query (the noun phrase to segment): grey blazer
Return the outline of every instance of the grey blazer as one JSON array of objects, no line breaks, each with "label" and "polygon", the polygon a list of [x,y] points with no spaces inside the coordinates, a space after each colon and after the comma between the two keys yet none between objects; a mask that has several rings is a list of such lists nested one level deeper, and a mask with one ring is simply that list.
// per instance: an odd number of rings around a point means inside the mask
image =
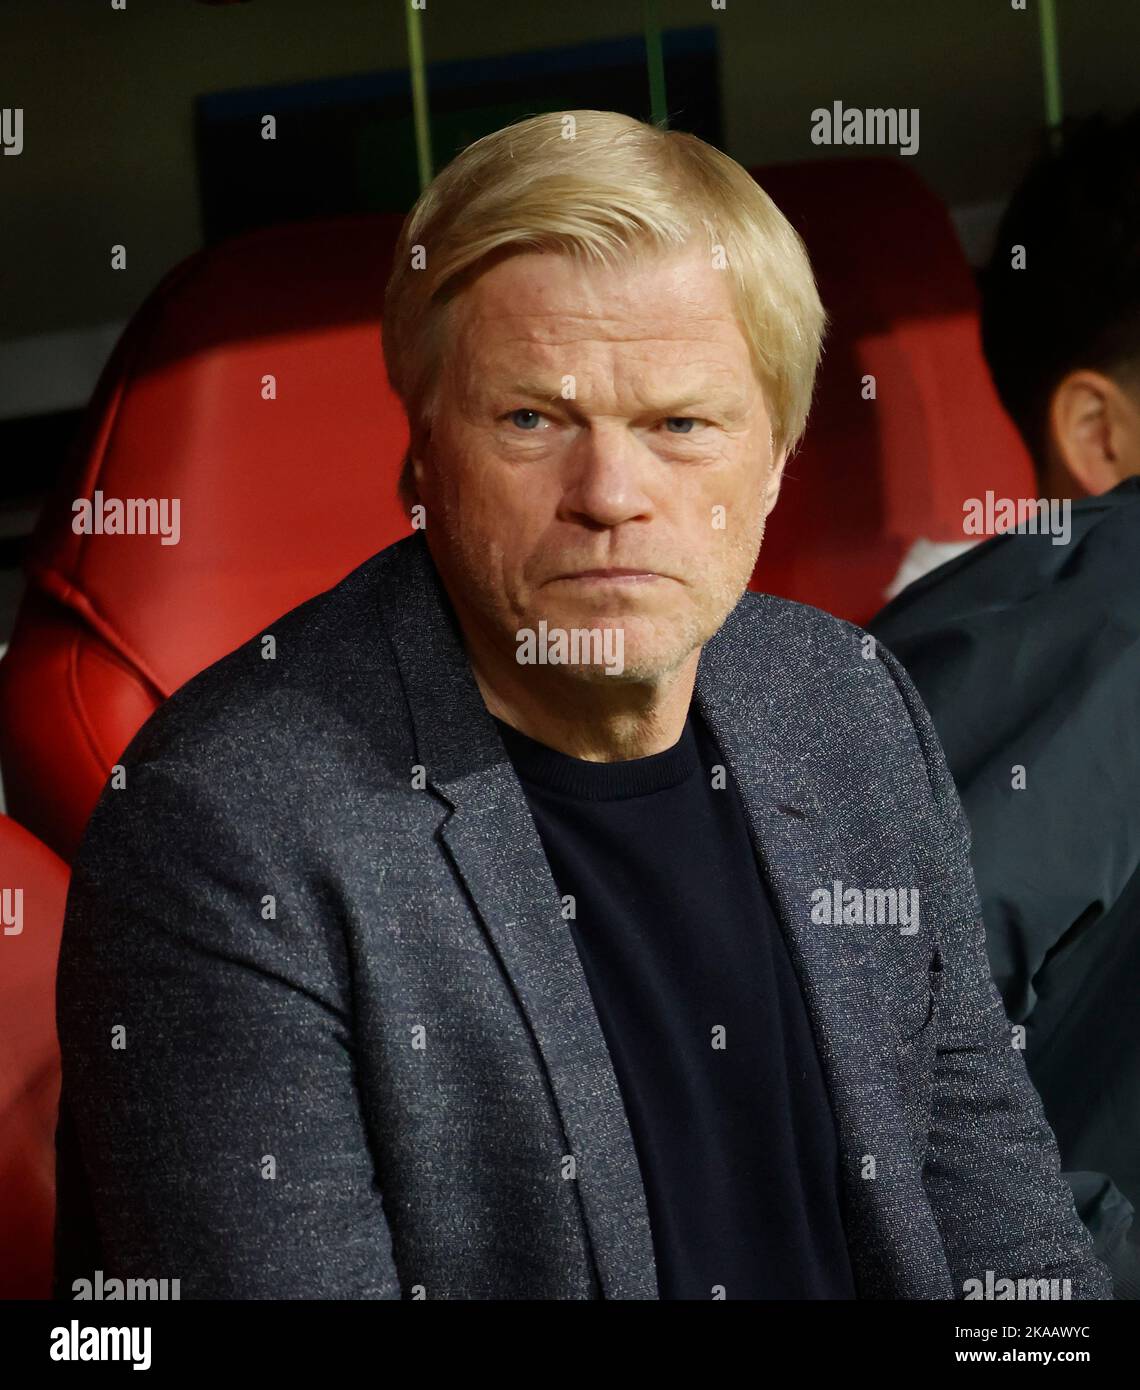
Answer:
[{"label": "grey blazer", "polygon": [[[71,1279],[93,1275],[179,1279],[182,1298],[656,1299],[654,1254],[638,1163],[608,1051],[524,794],[481,697],[422,533],[394,544],[190,681],[156,712],[125,752],[126,786],[104,789],[73,870],[57,992],[64,1081],[58,1142],[57,1296],[71,1297]],[[904,671],[884,649],[866,656],[862,631],[807,606],[748,592],[701,653],[695,696],[738,785],[806,1000],[838,1126],[845,1224],[859,1297],[961,1299],[968,1279],[1068,1279],[1071,1298],[1111,1298],[1111,1278],[1076,1216],[1051,1134],[989,976],[964,818],[930,721]],[[813,892],[833,886],[919,890],[919,930],[813,921]]]}]

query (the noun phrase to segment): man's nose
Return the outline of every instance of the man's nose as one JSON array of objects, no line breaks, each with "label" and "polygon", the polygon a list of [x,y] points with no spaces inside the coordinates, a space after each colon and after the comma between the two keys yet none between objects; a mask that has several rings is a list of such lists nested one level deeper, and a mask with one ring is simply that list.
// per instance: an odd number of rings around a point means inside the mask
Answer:
[{"label": "man's nose", "polygon": [[563,505],[569,513],[600,525],[612,526],[652,513],[652,502],[647,490],[649,457],[645,448],[625,424],[607,423],[583,431],[568,460]]}]

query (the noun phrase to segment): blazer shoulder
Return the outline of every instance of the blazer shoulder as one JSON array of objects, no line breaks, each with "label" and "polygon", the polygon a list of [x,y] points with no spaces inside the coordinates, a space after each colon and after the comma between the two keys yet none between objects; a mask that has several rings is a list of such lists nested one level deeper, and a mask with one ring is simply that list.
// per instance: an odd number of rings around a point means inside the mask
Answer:
[{"label": "blazer shoulder", "polygon": [[[842,725],[845,738],[858,737],[879,748],[879,759],[901,770],[906,762],[919,769],[936,808],[960,836],[968,833],[945,755],[927,708],[902,663],[882,640],[863,627],[807,604],[764,593],[751,593],[743,604],[746,658],[749,665],[763,653],[770,689],[783,692],[788,707],[802,708],[810,703],[814,722]],[[842,693],[842,701],[819,699],[820,692]]]},{"label": "blazer shoulder", "polygon": [[774,634],[787,645],[786,656],[797,649],[812,663],[849,665],[852,655],[875,651],[880,644],[865,628],[806,603],[763,592],[748,591],[741,602],[750,635],[758,639],[764,634],[770,639]]}]

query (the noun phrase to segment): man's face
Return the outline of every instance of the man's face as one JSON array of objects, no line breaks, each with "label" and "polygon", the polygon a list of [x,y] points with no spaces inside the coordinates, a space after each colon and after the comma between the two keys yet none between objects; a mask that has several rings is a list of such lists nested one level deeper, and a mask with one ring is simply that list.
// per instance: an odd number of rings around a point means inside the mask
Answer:
[{"label": "man's face", "polygon": [[[769,416],[730,298],[727,273],[713,268],[706,253],[688,251],[620,269],[587,267],[559,254],[523,253],[498,262],[455,299],[435,421],[417,484],[427,511],[427,541],[465,630],[513,661],[519,629],[621,629],[624,674],[608,677],[600,666],[562,667],[570,679],[660,681],[713,636],[747,587],[785,459],[773,457]],[[588,576],[582,572],[619,568],[641,572],[640,577]]]}]

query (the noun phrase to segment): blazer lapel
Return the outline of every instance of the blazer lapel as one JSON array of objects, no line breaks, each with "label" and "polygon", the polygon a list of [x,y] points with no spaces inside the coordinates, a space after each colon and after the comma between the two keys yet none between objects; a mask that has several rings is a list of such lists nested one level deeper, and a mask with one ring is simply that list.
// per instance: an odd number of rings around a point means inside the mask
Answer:
[{"label": "blazer lapel", "polygon": [[417,750],[428,785],[452,807],[440,833],[510,979],[545,1066],[576,1169],[578,1191],[603,1297],[610,1299],[656,1299],[658,1295],[654,1251],[640,1170],[619,1087],[573,939],[560,913],[561,902],[523,792],[474,679],[453,612],[420,532],[394,546],[383,616],[408,697]]},{"label": "blazer lapel", "polygon": [[[865,944],[842,929],[811,923],[811,891],[842,877],[856,878],[862,846],[838,835],[826,802],[819,760],[826,756],[810,733],[803,711],[828,695],[819,689],[820,681],[796,674],[794,654],[766,636],[762,617],[741,603],[702,651],[696,682],[696,702],[725,757],[727,771],[740,792],[753,843],[804,996],[836,1122],[850,1256],[859,1297],[946,1297],[949,1284],[939,1236],[922,1189],[920,1172],[899,1117],[897,1059],[889,1041],[872,1021],[878,1016],[873,967]],[[749,597],[753,604],[774,602],[766,596]]]}]

